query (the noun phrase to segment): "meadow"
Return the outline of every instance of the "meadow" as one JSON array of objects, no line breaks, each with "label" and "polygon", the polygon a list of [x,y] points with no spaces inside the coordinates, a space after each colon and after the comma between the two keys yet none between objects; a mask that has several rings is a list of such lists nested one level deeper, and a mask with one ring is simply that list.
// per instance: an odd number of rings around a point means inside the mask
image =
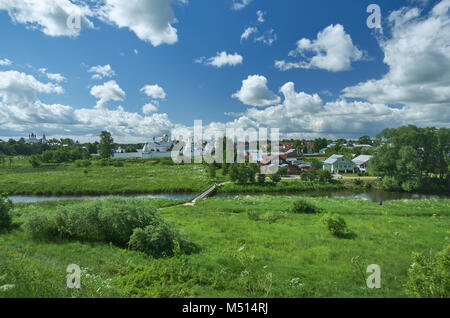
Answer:
[{"label": "meadow", "polygon": [[[450,199],[416,201],[410,200],[387,201],[381,206],[372,202],[355,199],[307,198],[307,202],[318,207],[319,214],[294,214],[291,209],[296,197],[292,196],[239,196],[227,199],[212,198],[199,201],[195,206],[182,206],[179,201],[146,199],[147,204],[157,206],[162,217],[171,222],[200,248],[194,254],[159,258],[152,258],[145,254],[101,242],[89,242],[56,238],[52,240],[34,239],[22,229],[24,215],[35,209],[43,209],[50,212],[60,208],[85,203],[71,201],[15,205],[13,212],[13,230],[0,235],[0,285],[15,285],[10,289],[0,291],[0,297],[406,297],[405,288],[413,252],[436,253],[450,243]],[[344,218],[348,226],[356,235],[351,240],[333,236],[322,222],[324,212],[333,212]],[[75,290],[66,288],[66,269],[69,264],[78,264],[82,269],[81,290]],[[377,263],[381,268],[381,289],[366,288],[366,266]]]},{"label": "meadow", "polygon": [[230,183],[224,184],[218,188],[217,192],[220,194],[244,194],[242,193],[252,194],[277,193],[286,194],[305,191],[312,191],[316,190],[320,191],[354,189],[362,189],[362,187],[353,185],[355,184],[348,181],[347,185],[340,182],[328,183],[323,183],[298,180],[283,180],[277,183],[267,180],[264,184],[254,183],[248,183],[244,184],[236,183]]},{"label": "meadow", "polygon": [[78,167],[73,163],[51,164],[43,164],[39,167],[33,168],[26,158],[15,157],[12,166],[0,167],[0,193],[7,193],[11,195],[84,195],[135,194],[178,193],[199,193],[212,183],[203,165],[173,165],[171,161],[158,159],[140,160],[116,160],[123,166],[99,166],[94,159],[89,167]]}]

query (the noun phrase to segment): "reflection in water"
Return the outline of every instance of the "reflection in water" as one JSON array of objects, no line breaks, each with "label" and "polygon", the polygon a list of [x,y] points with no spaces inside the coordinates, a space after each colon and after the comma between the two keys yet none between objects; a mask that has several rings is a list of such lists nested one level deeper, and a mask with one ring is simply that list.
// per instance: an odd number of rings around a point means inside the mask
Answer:
[{"label": "reflection in water", "polygon": [[[104,199],[113,196],[9,196],[13,203],[31,203],[49,201],[76,200],[93,200]],[[118,196],[124,198],[148,198],[180,200],[192,199],[196,196],[193,194],[163,194],[159,195],[150,195]]]},{"label": "reflection in water", "polygon": [[[392,200],[400,200],[404,199],[415,200],[436,199],[443,198],[450,198],[450,196],[438,195],[425,194],[409,193],[405,193],[391,192],[380,190],[371,190],[366,192],[348,191],[311,191],[299,192],[296,194],[282,194],[291,196],[294,195],[300,197],[313,197],[336,198],[357,198],[379,203],[382,202]],[[236,195],[218,195],[215,197],[222,198],[230,198]],[[268,194],[276,196],[281,194]],[[257,194],[253,196],[259,196]]]},{"label": "reflection in water", "polygon": [[[414,200],[437,199],[442,198],[450,198],[450,196],[439,195],[403,193],[383,191],[384,190],[371,190],[366,192],[348,191],[312,191],[300,192],[296,194],[277,194],[280,195],[286,195],[290,196],[295,195],[301,197],[315,197],[338,198],[358,198],[378,203],[391,200],[411,199]],[[15,203],[30,203],[48,201],[73,200],[94,200],[107,198],[112,196],[63,196],[59,197],[53,196],[10,196],[9,198]],[[154,198],[178,200],[192,199],[196,196],[193,194],[161,194],[157,195],[145,195],[123,196],[118,196],[124,198]],[[217,198],[232,198],[237,195],[216,195]],[[265,195],[263,194],[252,194],[251,196]]]}]

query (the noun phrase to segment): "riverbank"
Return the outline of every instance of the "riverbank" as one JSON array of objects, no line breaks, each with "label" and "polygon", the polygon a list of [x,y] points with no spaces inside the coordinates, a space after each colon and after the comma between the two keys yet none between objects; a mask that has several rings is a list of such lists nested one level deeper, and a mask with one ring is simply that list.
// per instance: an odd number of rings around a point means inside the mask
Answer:
[{"label": "riverbank", "polygon": [[[259,297],[406,297],[405,288],[413,252],[434,253],[443,249],[444,245],[449,243],[450,213],[450,200],[390,201],[381,206],[372,202],[355,199],[305,198],[307,202],[318,207],[323,212],[316,214],[296,214],[291,211],[292,204],[298,198],[291,196],[260,196],[223,199],[213,198],[199,201],[195,206],[184,206],[175,201],[144,199],[148,204],[166,208],[159,210],[162,217],[172,222],[200,248],[195,254],[153,259],[141,253],[119,248],[111,244],[55,239],[50,241],[34,240],[21,230],[22,216],[32,209],[44,208],[50,213],[56,209],[84,203],[72,201],[17,205],[13,211],[13,231],[0,234],[0,270],[1,284],[15,285],[0,296],[8,297]],[[344,239],[333,236],[321,221],[325,212],[335,212],[345,219],[348,227],[357,235],[351,239]],[[67,264],[77,264],[82,268],[81,290],[69,290],[65,285]],[[361,275],[369,264],[378,264],[381,269],[381,289],[368,289],[365,281],[366,275]]]},{"label": "riverbank", "polygon": [[349,183],[346,184],[336,181],[332,183],[324,183],[296,180],[282,180],[281,182],[275,183],[268,181],[262,184],[256,183],[248,183],[244,184],[236,183],[229,183],[223,185],[217,189],[217,193],[222,194],[249,194],[270,193],[274,194],[279,193],[292,193],[308,191],[324,191],[339,190],[362,189],[362,187]]}]

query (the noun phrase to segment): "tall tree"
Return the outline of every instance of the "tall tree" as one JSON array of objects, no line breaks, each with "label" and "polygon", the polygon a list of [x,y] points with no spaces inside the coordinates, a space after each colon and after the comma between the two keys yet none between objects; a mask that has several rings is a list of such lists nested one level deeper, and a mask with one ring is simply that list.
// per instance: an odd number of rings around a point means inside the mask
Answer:
[{"label": "tall tree", "polygon": [[112,155],[114,147],[114,140],[112,137],[111,133],[107,131],[102,131],[100,135],[100,141],[99,145],[100,155],[101,158],[110,158]]},{"label": "tall tree", "polygon": [[327,144],[327,139],[323,138],[318,138],[313,141],[313,151],[314,153],[318,153],[322,148],[326,148],[328,143]]}]

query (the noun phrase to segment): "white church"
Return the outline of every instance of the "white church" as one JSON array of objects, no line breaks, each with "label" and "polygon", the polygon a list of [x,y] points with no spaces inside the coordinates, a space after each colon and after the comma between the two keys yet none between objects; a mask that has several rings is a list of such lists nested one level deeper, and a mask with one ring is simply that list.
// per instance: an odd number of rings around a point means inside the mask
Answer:
[{"label": "white church", "polygon": [[169,140],[168,134],[165,134],[161,137],[153,137],[151,141],[145,144],[143,148],[137,152],[131,153],[126,153],[122,151],[116,151],[114,154],[114,158],[141,158],[145,159],[159,157],[171,157],[171,149],[175,143]]},{"label": "white church", "polygon": [[169,140],[168,134],[164,134],[162,138],[157,138],[153,137],[153,140],[143,146],[142,152],[143,154],[147,154],[152,152],[169,153],[172,148],[174,144],[173,142]]}]

